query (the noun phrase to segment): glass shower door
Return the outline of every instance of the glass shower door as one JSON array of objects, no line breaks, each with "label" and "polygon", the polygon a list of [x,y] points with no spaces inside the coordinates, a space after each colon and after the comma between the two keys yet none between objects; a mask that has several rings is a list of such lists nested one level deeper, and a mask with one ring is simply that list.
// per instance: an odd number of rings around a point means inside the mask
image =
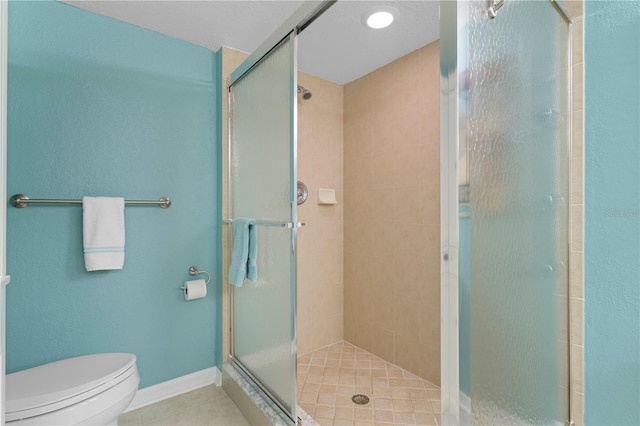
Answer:
[{"label": "glass shower door", "polygon": [[247,71],[234,81],[230,87],[230,144],[229,209],[232,219],[243,218],[254,218],[257,232],[257,281],[246,280],[241,287],[232,286],[231,305],[232,324],[231,337],[231,360],[252,378],[291,419],[295,419],[295,371],[296,361],[295,326],[296,204],[295,200],[296,168],[296,37],[293,31]]},{"label": "glass shower door", "polygon": [[468,118],[467,153],[469,158],[470,268],[470,357],[471,413],[476,424],[564,424],[568,419],[567,287],[568,269],[568,116],[568,26],[549,2],[531,1],[507,1],[494,19],[487,18],[485,2],[473,1],[469,8]]},{"label": "glass shower door", "polygon": [[[458,1],[457,18],[457,105],[454,113],[459,119],[457,161],[459,165],[457,205],[450,206],[457,218],[458,247],[457,272],[459,307],[459,421],[475,424],[565,424],[568,419],[568,243],[569,137],[569,25],[550,1]],[[496,4],[493,20],[487,8]]]}]

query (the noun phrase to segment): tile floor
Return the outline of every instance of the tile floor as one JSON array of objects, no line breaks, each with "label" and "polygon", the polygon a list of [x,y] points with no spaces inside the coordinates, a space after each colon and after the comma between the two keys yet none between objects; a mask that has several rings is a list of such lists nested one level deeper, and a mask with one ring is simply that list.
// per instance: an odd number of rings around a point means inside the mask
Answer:
[{"label": "tile floor", "polygon": [[[321,425],[438,425],[440,421],[440,391],[439,387],[375,356],[370,353],[347,342],[340,342],[320,349],[309,354],[298,357],[297,386],[299,405],[311,415]],[[360,406],[353,403],[351,398],[355,393],[367,395],[371,400],[368,404]]]},{"label": "tile floor", "polygon": [[[437,386],[377,357],[370,353],[347,342],[340,342],[298,357],[298,404],[321,425],[438,425],[440,421],[440,390]],[[119,418],[119,426],[143,426],[152,425],[193,426],[200,425],[243,426],[249,424],[222,388],[211,385],[123,414]],[[371,399],[367,405],[358,406],[352,402],[351,397],[357,393],[366,395]]]},{"label": "tile floor", "polygon": [[120,416],[117,423],[121,426],[138,426],[155,425],[188,426],[205,425],[243,426],[249,424],[236,406],[221,387],[211,385],[131,411]]}]

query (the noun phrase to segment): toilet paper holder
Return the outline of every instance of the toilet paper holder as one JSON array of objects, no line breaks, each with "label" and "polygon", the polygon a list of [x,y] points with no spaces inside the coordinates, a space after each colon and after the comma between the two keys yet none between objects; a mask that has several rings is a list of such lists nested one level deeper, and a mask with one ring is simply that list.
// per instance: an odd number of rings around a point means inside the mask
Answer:
[{"label": "toilet paper holder", "polygon": [[[210,273],[208,271],[202,270],[198,270],[196,266],[191,266],[188,271],[190,275],[193,275],[206,274],[208,278],[206,279],[205,283],[208,285],[210,281],[211,277]],[[180,289],[184,290],[186,287],[181,285]]]}]

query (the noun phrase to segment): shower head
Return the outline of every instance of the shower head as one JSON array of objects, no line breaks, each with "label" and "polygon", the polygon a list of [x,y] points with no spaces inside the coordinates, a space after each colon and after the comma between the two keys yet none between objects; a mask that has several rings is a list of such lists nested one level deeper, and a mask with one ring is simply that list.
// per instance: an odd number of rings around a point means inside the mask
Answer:
[{"label": "shower head", "polygon": [[504,2],[504,0],[488,0],[487,2],[489,6],[487,12],[487,16],[491,19],[495,19],[497,15],[497,11],[503,6]]},{"label": "shower head", "polygon": [[312,96],[312,92],[300,85],[298,85],[297,88],[297,92],[298,94],[302,94],[302,98],[305,100],[307,100],[311,98]]}]

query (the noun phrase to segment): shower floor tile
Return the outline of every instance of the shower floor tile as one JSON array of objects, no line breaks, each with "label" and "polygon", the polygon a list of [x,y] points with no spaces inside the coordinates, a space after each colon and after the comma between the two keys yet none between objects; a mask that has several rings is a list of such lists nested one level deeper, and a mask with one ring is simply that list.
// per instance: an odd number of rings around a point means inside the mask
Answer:
[{"label": "shower floor tile", "polygon": [[[435,385],[348,342],[339,342],[298,357],[297,378],[297,395],[299,405],[322,426],[329,425],[440,425],[440,389]],[[351,398],[357,394],[366,395],[370,401],[364,405],[356,405]]]}]

